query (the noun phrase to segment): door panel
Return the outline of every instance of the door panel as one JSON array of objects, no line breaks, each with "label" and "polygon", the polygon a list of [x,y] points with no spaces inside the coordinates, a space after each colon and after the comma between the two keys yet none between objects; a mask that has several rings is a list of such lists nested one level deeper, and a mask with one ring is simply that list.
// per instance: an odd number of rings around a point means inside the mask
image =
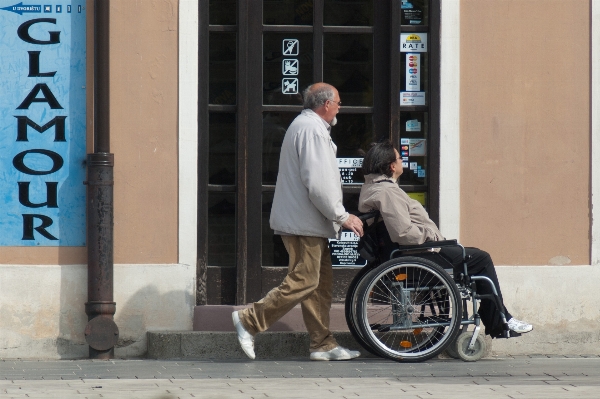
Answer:
[{"label": "door panel", "polygon": [[263,21],[264,25],[312,25],[313,21],[313,0],[264,0],[263,13]]},{"label": "door panel", "polygon": [[236,102],[236,72],[237,68],[236,61],[236,32],[209,32],[209,55],[210,59],[209,78],[209,104],[234,105]]},{"label": "door panel", "polygon": [[373,106],[373,39],[372,34],[345,34],[329,33],[324,35],[324,60],[323,71],[324,81],[330,83],[338,89],[343,106]]}]

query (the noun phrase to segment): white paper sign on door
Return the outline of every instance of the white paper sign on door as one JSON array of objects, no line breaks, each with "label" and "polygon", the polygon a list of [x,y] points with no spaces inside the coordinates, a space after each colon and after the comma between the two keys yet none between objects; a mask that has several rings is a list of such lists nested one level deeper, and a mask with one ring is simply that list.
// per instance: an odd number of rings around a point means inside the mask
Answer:
[{"label": "white paper sign on door", "polygon": [[403,106],[421,105],[425,105],[425,92],[400,92],[400,105]]}]

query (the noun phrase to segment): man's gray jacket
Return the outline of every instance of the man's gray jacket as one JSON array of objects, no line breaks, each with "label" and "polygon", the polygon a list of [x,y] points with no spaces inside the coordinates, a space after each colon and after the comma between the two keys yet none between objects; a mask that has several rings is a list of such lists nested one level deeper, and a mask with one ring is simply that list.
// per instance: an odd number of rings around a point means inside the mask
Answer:
[{"label": "man's gray jacket", "polygon": [[280,155],[279,168],[270,220],[270,225],[276,234],[337,238],[341,226],[349,217],[343,206],[342,200],[341,179],[336,157],[337,148],[331,139],[327,123],[312,110],[306,109],[290,124],[284,138]]}]

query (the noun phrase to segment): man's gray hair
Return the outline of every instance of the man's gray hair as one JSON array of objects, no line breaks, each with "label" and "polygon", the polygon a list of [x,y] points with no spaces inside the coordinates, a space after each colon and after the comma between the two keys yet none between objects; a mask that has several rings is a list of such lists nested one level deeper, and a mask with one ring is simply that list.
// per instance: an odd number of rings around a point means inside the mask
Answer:
[{"label": "man's gray hair", "polygon": [[324,104],[328,100],[334,101],[334,94],[333,87],[329,85],[321,85],[315,89],[313,89],[313,85],[309,85],[303,92],[303,103],[304,109],[310,109],[315,110]]}]

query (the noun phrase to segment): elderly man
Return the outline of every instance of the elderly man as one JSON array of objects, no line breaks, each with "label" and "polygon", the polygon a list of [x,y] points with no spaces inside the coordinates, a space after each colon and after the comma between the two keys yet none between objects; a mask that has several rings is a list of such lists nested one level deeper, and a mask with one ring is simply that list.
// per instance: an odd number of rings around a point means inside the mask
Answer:
[{"label": "elderly man", "polygon": [[315,83],[304,91],[304,109],[288,128],[281,149],[279,168],[270,221],[271,228],[281,236],[289,256],[288,274],[280,285],[269,292],[265,297],[248,308],[232,314],[233,320],[242,349],[251,359],[255,359],[254,346],[254,335],[267,329],[300,302],[304,321],[310,336],[310,360],[347,360],[360,356],[359,352],[349,350],[338,345],[329,328],[329,315],[332,299],[333,275],[328,239],[338,237],[342,226],[362,237],[362,221],[345,211],[342,202],[341,178],[336,159],[336,147],[330,136],[331,126],[335,125],[341,102],[338,91],[331,85],[324,83]]}]

